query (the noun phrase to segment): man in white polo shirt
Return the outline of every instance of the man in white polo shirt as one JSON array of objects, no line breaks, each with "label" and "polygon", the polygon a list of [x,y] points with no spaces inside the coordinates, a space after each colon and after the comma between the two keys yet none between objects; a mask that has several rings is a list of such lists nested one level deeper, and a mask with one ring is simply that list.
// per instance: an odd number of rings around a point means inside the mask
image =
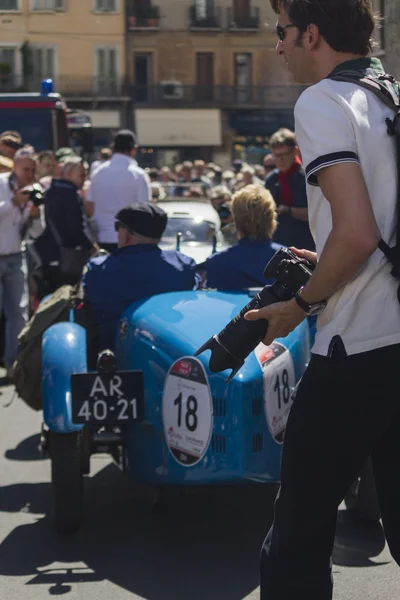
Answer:
[{"label": "man in white polo shirt", "polygon": [[317,252],[297,252],[318,264],[306,285],[293,300],[248,313],[248,320],[268,319],[269,327],[265,343],[287,335],[309,314],[318,314],[317,333],[310,363],[304,375],[290,413],[285,434],[281,474],[281,488],[276,501],[274,523],[264,543],[261,558],[261,600],[332,600],[332,578],[331,561],[338,506],[371,454],[386,536],[393,558],[400,565],[400,401],[398,389],[400,357],[400,309],[397,293],[399,282],[392,277],[390,265],[378,246],[380,237],[393,248],[396,238],[397,172],[395,138],[388,135],[386,119],[393,119],[395,113],[370,91],[354,83],[330,79],[342,71],[356,71],[376,79],[384,74],[380,60],[368,58],[375,21],[370,0],[270,0],[278,16],[278,54],[284,57],[297,83],[314,83],[303,93],[295,108],[296,133],[306,171],[309,220]]},{"label": "man in white polo shirt", "polygon": [[25,323],[26,315],[26,306],[24,306],[25,280],[23,265],[22,243],[25,231],[36,238],[43,230],[40,218],[40,209],[32,204],[29,198],[29,192],[25,188],[35,182],[36,162],[36,156],[30,146],[17,151],[14,158],[14,168],[12,172],[0,174],[0,313],[4,310],[6,321],[6,337],[4,361],[8,378],[12,377],[12,366],[17,354],[17,338]]},{"label": "man in white polo shirt", "polygon": [[94,215],[99,245],[110,252],[114,252],[117,248],[117,234],[114,228],[115,214],[124,207],[133,203],[151,202],[151,190],[149,177],[144,170],[140,168],[134,157],[137,151],[136,135],[131,131],[127,130],[121,130],[115,135],[112,158],[98,167],[91,177],[91,184],[86,196],[85,209],[90,216]]}]

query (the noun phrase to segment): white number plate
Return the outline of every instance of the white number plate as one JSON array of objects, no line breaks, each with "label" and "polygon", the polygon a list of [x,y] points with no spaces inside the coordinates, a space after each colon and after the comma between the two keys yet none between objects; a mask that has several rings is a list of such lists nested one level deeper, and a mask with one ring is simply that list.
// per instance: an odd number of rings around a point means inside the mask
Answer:
[{"label": "white number plate", "polygon": [[274,439],[277,443],[282,443],[286,424],[293,401],[293,394],[296,383],[295,373],[293,360],[291,355],[287,348],[282,344],[274,341],[270,346],[265,346],[261,343],[255,350],[256,356],[259,361],[263,371],[264,389],[264,403],[266,420],[271,434]]}]

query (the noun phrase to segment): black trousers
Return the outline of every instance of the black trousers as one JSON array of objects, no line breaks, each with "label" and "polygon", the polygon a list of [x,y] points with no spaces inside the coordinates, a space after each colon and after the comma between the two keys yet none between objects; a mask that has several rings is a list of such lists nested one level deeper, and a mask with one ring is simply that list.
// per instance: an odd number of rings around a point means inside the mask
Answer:
[{"label": "black trousers", "polygon": [[350,356],[335,355],[331,358],[314,355],[300,385],[288,420],[284,443],[281,472],[281,487],[275,503],[274,523],[264,543],[261,554],[261,600],[331,600],[333,591],[331,563],[338,507],[356,477],[371,454],[385,533],[393,558],[400,565],[400,394],[399,390],[400,344]]}]

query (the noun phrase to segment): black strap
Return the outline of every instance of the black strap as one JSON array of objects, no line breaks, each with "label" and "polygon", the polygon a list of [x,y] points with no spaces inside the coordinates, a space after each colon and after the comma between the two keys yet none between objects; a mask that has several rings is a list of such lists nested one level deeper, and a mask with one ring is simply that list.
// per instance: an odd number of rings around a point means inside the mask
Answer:
[{"label": "black strap", "polygon": [[[372,92],[383,102],[390,108],[396,112],[400,109],[399,95],[395,90],[396,81],[393,77],[387,74],[382,74],[377,79],[360,71],[342,71],[331,76],[330,79],[356,84]],[[390,85],[384,85],[386,81]]]},{"label": "black strap", "polygon": [[392,275],[400,280],[400,100],[399,85],[391,75],[385,73],[375,77],[365,72],[348,70],[350,71],[342,71],[330,76],[330,79],[356,84],[374,93],[376,97],[392,110],[396,113],[393,119],[386,119],[387,130],[389,135],[396,138],[397,169],[398,179],[397,189],[396,224],[396,246],[391,249],[385,241],[381,239],[378,246],[393,266]]},{"label": "black strap", "polygon": [[64,246],[62,239],[54,223],[50,217],[46,215],[46,220],[49,227],[51,231],[55,241],[58,246],[60,247]]}]

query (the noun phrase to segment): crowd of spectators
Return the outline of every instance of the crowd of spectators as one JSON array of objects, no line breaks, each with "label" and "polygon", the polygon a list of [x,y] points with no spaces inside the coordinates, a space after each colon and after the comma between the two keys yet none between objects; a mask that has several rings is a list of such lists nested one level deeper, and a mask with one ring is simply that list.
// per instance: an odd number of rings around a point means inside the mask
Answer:
[{"label": "crowd of spectators", "polygon": [[[137,144],[135,134],[127,130],[118,131],[112,148],[103,148],[97,160],[88,165],[70,148],[61,148],[55,152],[46,150],[36,154],[34,148],[24,144],[19,133],[14,131],[3,132],[0,136],[0,311],[6,318],[6,348],[4,354],[4,365],[9,373],[16,355],[17,337],[29,314],[35,307],[33,297],[37,301],[62,285],[79,282],[83,266],[90,256],[102,249],[110,253],[116,252],[121,236],[115,229],[115,215],[129,205],[152,204],[168,199],[196,199],[210,203],[218,214],[227,243],[237,243],[238,250],[202,265],[204,280],[218,288],[218,261],[227,265],[233,260],[239,269],[242,262],[247,273],[242,277],[232,273],[232,281],[263,283],[256,273],[258,262],[265,262],[265,249],[270,254],[276,249],[272,242],[313,249],[313,242],[308,228],[305,177],[295,137],[292,131],[281,129],[270,139],[271,152],[266,155],[262,165],[251,165],[239,160],[233,161],[230,169],[223,170],[219,165],[198,160],[157,168],[141,169],[136,160]],[[83,264],[72,272],[62,266],[72,258],[66,252],[69,248],[78,251]],[[254,260],[258,252],[262,258]]]}]

